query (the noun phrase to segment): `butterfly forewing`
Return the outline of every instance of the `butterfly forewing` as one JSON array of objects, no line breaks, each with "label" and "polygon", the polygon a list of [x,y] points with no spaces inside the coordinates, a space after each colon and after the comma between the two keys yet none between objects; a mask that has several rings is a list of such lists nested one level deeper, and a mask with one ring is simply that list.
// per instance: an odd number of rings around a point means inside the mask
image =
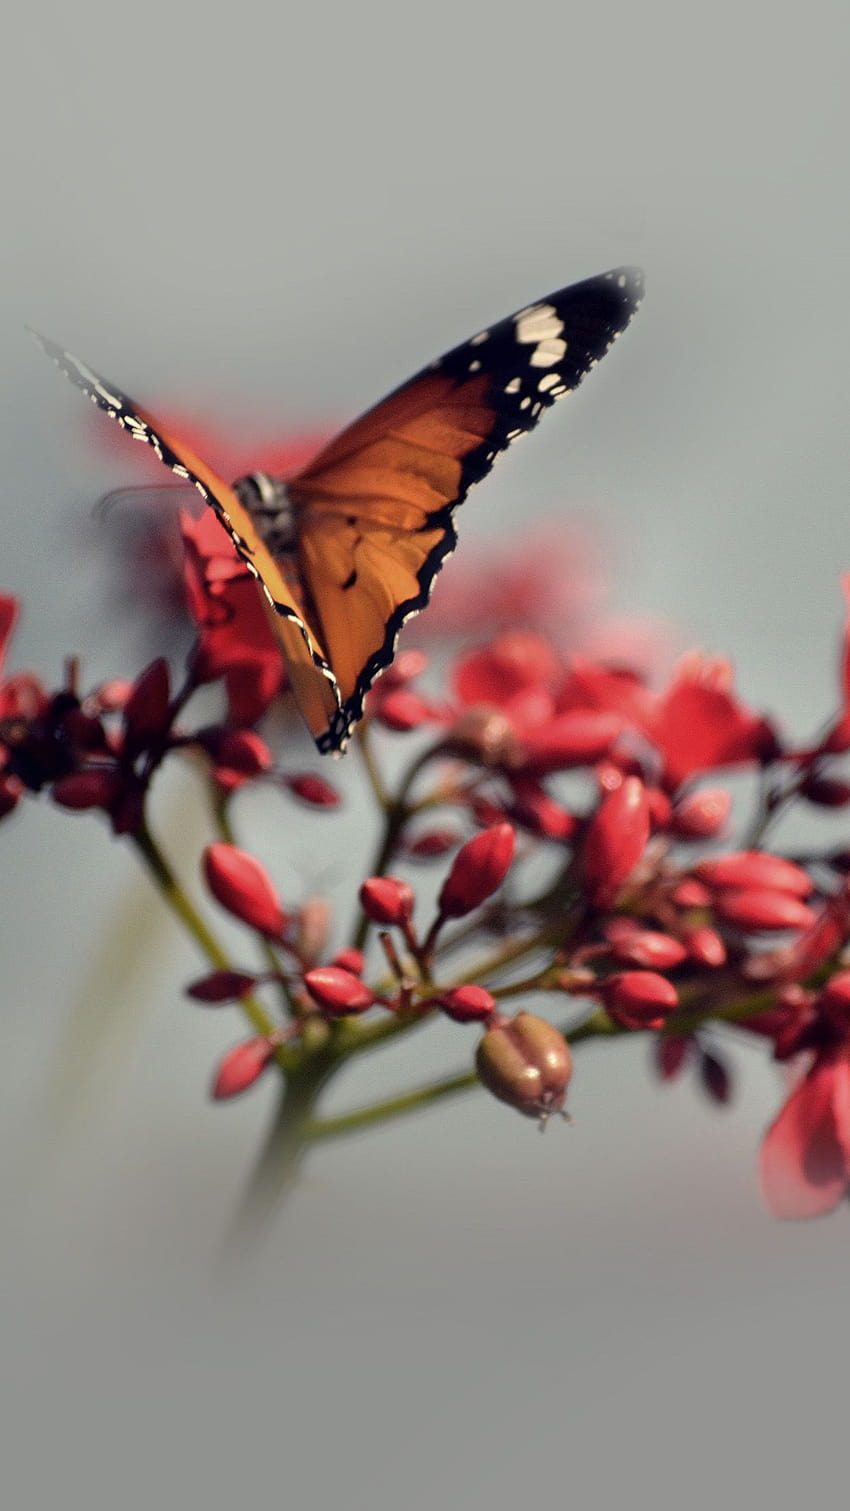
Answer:
[{"label": "butterfly forewing", "polygon": [[642,278],[635,270],[618,269],[549,296],[472,338],[408,382],[340,434],[288,485],[299,523],[298,564],[311,595],[330,662],[338,679],[343,708],[330,733],[328,748],[338,748],[362,714],[365,695],[380,671],[392,661],[402,624],[427,604],[435,577],[456,542],[452,513],[513,440],[534,428],[544,410],[578,385],[627,325],[642,298]]}]

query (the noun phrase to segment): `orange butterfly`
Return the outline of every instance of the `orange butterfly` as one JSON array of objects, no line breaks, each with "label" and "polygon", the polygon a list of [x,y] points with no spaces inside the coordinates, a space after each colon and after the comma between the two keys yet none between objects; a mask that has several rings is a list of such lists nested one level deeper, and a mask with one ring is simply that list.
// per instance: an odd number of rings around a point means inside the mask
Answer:
[{"label": "orange butterfly", "polygon": [[553,294],[475,336],[422,371],[341,432],[308,466],[286,482],[258,472],[226,485],[191,449],[159,426],[148,413],[66,351],[40,336],[38,340],[64,373],[132,436],[152,446],[158,458],[182,479],[194,485],[227,530],[240,557],[263,590],[300,710],[321,752],[341,752],[363,711],[364,697],[379,673],[392,662],[402,624],[426,606],[436,575],[456,544],[453,512],[515,438],[533,429],[544,409],[575,388],[630,322],[644,294],[641,274],[633,269],[615,269]]}]

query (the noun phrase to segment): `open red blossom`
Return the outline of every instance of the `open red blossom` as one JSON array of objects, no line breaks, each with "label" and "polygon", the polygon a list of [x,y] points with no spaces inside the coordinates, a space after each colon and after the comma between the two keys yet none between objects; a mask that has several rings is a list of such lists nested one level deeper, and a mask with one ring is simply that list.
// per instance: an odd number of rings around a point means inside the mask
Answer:
[{"label": "open red blossom", "polygon": [[515,841],[514,830],[509,823],[499,823],[487,829],[463,845],[457,855],[440,893],[438,905],[442,916],[456,918],[463,916],[479,906],[502,885],[513,860]]},{"label": "open red blossom", "polygon": [[776,737],[766,720],[749,709],[734,696],[730,663],[720,660],[710,662],[695,653],[682,662],[667,693],[658,702],[647,732],[664,757],[666,782],[673,790],[695,773],[725,766],[762,761],[776,752]]},{"label": "open red blossom", "polygon": [[244,1092],[254,1084],[269,1064],[276,1046],[266,1038],[253,1038],[234,1047],[222,1059],[215,1074],[212,1087],[212,1095],[215,1100],[223,1100]]},{"label": "open red blossom", "polygon": [[823,1215],[835,1209],[850,1190],[850,1046],[844,1043],[823,1050],[793,1091],[767,1133],[761,1150],[760,1171],[762,1194],[769,1209],[775,1216],[800,1219]]},{"label": "open red blossom", "polygon": [[582,853],[582,868],[585,888],[592,901],[599,906],[610,906],[639,861],[649,840],[650,828],[649,807],[645,789],[638,777],[627,777],[620,786],[605,796],[587,828]]},{"label": "open red blossom", "polygon": [[196,519],[187,514],[181,515],[181,530],[185,551],[184,581],[189,613],[200,631],[192,669],[199,683],[223,679],[227,691],[230,722],[249,726],[258,720],[276,696],[285,688],[287,680],[282,653],[275,639],[257,585],[245,569],[229,539],[210,509]]},{"label": "open red blossom", "polygon": [[204,875],[210,890],[218,902],[233,915],[260,932],[271,937],[280,937],[287,922],[277,892],[264,867],[252,856],[232,845],[222,842],[216,842],[205,849],[203,860]]}]

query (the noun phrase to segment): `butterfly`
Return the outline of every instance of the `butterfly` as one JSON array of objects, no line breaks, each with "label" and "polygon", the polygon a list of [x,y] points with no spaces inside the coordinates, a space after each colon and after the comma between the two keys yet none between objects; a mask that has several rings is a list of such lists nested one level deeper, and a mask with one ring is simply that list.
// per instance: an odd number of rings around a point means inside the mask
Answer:
[{"label": "butterfly", "polygon": [[363,711],[365,694],[393,659],[402,625],[426,606],[437,574],[456,545],[454,511],[515,439],[533,429],[545,409],[576,387],[627,326],[644,295],[641,273],[620,267],[566,288],[482,331],[425,368],[337,435],[301,472],[285,481],[258,471],[228,485],[193,451],[117,388],[53,342],[36,337],[64,374],[131,436],[151,446],[165,466],[196,489],[215,512],[246,567],[261,587],[299,709],[321,752],[342,752]]}]

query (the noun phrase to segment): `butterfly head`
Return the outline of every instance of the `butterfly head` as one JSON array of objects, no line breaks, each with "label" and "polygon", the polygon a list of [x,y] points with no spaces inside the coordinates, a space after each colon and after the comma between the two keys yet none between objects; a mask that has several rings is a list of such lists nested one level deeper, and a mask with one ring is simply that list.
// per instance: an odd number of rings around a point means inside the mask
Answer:
[{"label": "butterfly head", "polygon": [[297,531],[293,507],[284,482],[263,472],[254,472],[235,481],[232,486],[240,502],[250,517],[263,543],[275,558],[293,552],[297,544]]}]

